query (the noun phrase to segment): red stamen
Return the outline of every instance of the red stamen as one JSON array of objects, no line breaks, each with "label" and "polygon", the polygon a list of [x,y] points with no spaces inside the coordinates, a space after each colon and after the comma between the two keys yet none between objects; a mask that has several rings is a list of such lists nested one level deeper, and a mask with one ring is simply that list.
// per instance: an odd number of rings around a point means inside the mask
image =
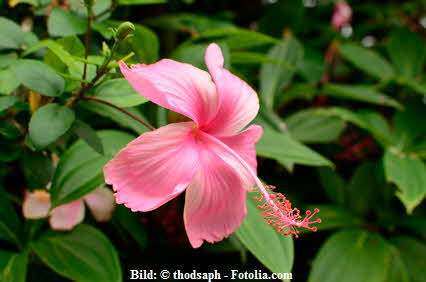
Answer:
[{"label": "red stamen", "polygon": [[293,234],[297,239],[299,232],[297,228],[302,227],[313,231],[317,231],[317,227],[312,227],[309,225],[316,223],[320,223],[322,219],[311,220],[320,210],[315,208],[314,212],[306,211],[306,216],[302,219],[300,212],[297,208],[292,208],[290,201],[285,198],[284,194],[273,192],[275,188],[274,186],[265,186],[267,194],[263,195],[264,192],[260,189],[261,195],[253,198],[261,204],[258,205],[258,209],[262,210],[261,215],[266,221],[266,225],[272,225],[276,230],[276,232],[285,235]]}]

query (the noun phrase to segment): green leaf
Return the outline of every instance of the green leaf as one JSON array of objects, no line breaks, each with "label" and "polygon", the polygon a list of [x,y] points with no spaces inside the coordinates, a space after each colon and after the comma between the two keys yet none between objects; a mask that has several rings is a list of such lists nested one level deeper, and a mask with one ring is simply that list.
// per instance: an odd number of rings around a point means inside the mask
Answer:
[{"label": "green leaf", "polygon": [[320,82],[324,75],[325,67],[324,58],[322,54],[312,49],[309,49],[304,52],[304,58],[297,67],[300,74],[309,82],[313,84]]},{"label": "green leaf", "polygon": [[328,198],[341,206],[343,206],[345,202],[345,191],[346,183],[344,179],[334,170],[328,167],[320,167],[317,169],[318,173],[320,182],[328,197]]},{"label": "green leaf", "polygon": [[385,152],[383,160],[386,179],[387,181],[395,183],[399,189],[396,193],[397,196],[405,206],[409,214],[413,211],[416,206],[419,205],[426,195],[426,166],[421,160],[412,158],[391,148]]},{"label": "green leaf", "polygon": [[308,109],[297,112],[286,118],[285,121],[292,137],[301,142],[308,143],[326,143],[331,142],[337,139],[345,128],[345,122],[338,118],[331,116],[327,116],[320,114],[315,110]]},{"label": "green leaf", "polygon": [[271,130],[265,130],[262,137],[256,145],[256,150],[258,155],[263,157],[275,159],[281,163],[288,161],[298,164],[317,166],[334,166],[331,162],[319,154],[288,136]]},{"label": "green leaf", "polygon": [[7,96],[3,97],[0,97],[0,112],[9,109],[11,107],[19,100],[18,97],[14,96]]},{"label": "green leaf", "polygon": [[348,230],[336,233],[329,237],[321,247],[314,260],[312,269],[309,275],[309,282],[317,281],[326,282],[359,282],[357,281],[370,282],[385,281],[389,268],[389,261],[392,255],[392,247],[379,235],[360,230]]},{"label": "green leaf", "polygon": [[295,99],[302,99],[304,100],[311,101],[316,94],[317,90],[317,89],[316,85],[308,83],[294,83],[291,87],[285,90],[280,96],[276,103],[276,107],[274,108],[279,108],[282,106]]},{"label": "green leaf", "polygon": [[267,225],[265,220],[262,217],[257,207],[258,203],[251,197],[247,197],[247,215],[242,224],[235,232],[235,233],[240,240],[259,261],[274,273],[282,273],[291,272],[294,258],[294,253],[292,237],[290,236],[285,236],[276,232],[272,227]]},{"label": "green leaf", "polygon": [[108,80],[96,88],[95,92],[95,96],[100,99],[104,100],[113,104],[120,107],[130,107],[139,105],[149,101],[137,92],[125,78],[118,78],[116,79]]},{"label": "green leaf", "polygon": [[104,150],[104,154],[102,155],[95,151],[81,139],[76,142],[62,155],[58,165],[52,182],[51,195],[52,207],[54,207],[71,202],[84,196],[104,184],[103,168],[106,163],[113,158],[118,151],[126,146],[135,137],[127,133],[113,130],[98,131],[97,134],[102,143]]},{"label": "green leaf", "polygon": [[[78,104],[86,109],[106,118],[110,119],[114,121],[123,127],[128,128],[132,130],[138,134],[149,131],[146,127],[139,122],[129,116],[118,110],[107,105],[98,102],[92,101],[83,101]],[[126,108],[126,110],[135,115],[145,120],[144,116],[141,114],[140,110],[135,107]]]},{"label": "green leaf", "polygon": [[86,21],[82,18],[79,17],[71,12],[64,12],[61,8],[57,7],[52,10],[52,11],[49,17],[47,27],[48,25],[48,31],[51,36],[66,36],[76,34],[81,34],[85,33],[86,29]]},{"label": "green leaf", "polygon": [[26,280],[27,269],[28,261],[28,252],[17,253],[7,252],[9,251],[0,250],[0,281],[11,282],[25,282]]},{"label": "green leaf", "polygon": [[107,237],[100,231],[88,225],[81,224],[69,233],[47,232],[39,239],[31,244],[32,248],[39,257],[51,268],[58,273],[70,279],[81,282],[104,281],[118,282],[122,281],[122,273],[118,255],[116,250]]},{"label": "green leaf", "polygon": [[4,54],[0,54],[0,69],[6,68],[18,59],[16,52],[12,52],[10,53]]},{"label": "green leaf", "polygon": [[[331,205],[316,205],[312,206],[308,206],[307,209],[310,210],[317,208],[320,210],[318,217],[321,218],[321,223],[317,225],[319,231],[324,231],[328,230],[339,229],[349,227],[359,227],[363,225],[362,220],[358,217],[355,216],[349,212],[344,207],[340,207]],[[301,229],[300,232],[311,232],[306,229]]]},{"label": "green leaf", "polygon": [[24,34],[20,27],[14,22],[4,17],[0,17],[0,50],[3,49],[18,49],[24,42]]},{"label": "green leaf", "polygon": [[22,164],[23,170],[26,183],[28,188],[33,189],[41,189],[45,188],[50,181],[53,175],[54,169],[53,163],[50,158],[39,152],[26,151],[23,153]]},{"label": "green leaf", "polygon": [[21,83],[17,80],[15,75],[13,71],[9,68],[8,69],[0,70],[0,82],[1,80],[0,89],[0,94],[8,95],[15,90],[20,84]]},{"label": "green leaf", "polygon": [[118,4],[121,5],[143,5],[156,4],[160,4],[167,3],[168,0],[118,0]]},{"label": "green leaf", "polygon": [[424,40],[417,34],[409,30],[399,30],[392,33],[389,39],[388,46],[388,52],[394,66],[394,67],[398,74],[406,78],[413,78],[417,76],[423,69],[424,64],[426,56],[426,49]]},{"label": "green leaf", "polygon": [[419,121],[424,119],[426,111],[426,106],[422,103],[412,103],[405,106],[404,110],[396,112],[393,119],[394,125],[394,139],[395,145],[402,149],[407,151],[426,135],[426,123]]},{"label": "green leaf", "polygon": [[231,53],[231,60],[233,64],[256,64],[269,63],[281,65],[285,67],[287,63],[275,58],[272,58],[266,55],[259,53],[253,52],[249,52],[237,51]]},{"label": "green leaf", "polygon": [[[0,187],[0,192],[2,196],[0,198],[0,238],[16,244],[19,246],[21,242],[19,237],[21,234],[21,223],[16,212],[14,208],[6,196],[6,191]],[[2,147],[4,149],[8,149],[3,147]]]},{"label": "green leaf", "polygon": [[355,85],[335,84],[329,83],[324,86],[322,92],[328,96],[345,99],[355,100],[365,102],[386,106],[390,106],[396,108],[402,108],[399,102],[381,93],[376,91],[373,87],[366,85]]},{"label": "green leaf", "polygon": [[135,30],[132,34],[132,36],[128,39],[128,43],[131,47],[136,56],[139,63],[142,62],[146,64],[150,64],[154,63],[158,60],[159,56],[159,40],[157,35],[150,29],[144,26],[140,25],[135,25]]},{"label": "green leaf", "polygon": [[75,118],[74,112],[70,109],[66,107],[53,103],[44,106],[40,108],[35,112],[31,118],[29,125],[29,135],[33,144],[38,148],[43,148],[55,141],[61,136],[69,130]]},{"label": "green leaf", "polygon": [[141,218],[139,214],[133,212],[129,209],[122,205],[117,205],[114,212],[113,216],[113,220],[114,224],[118,225],[121,229],[125,230],[130,237],[139,245],[139,247],[143,249],[147,247],[148,236],[143,224],[141,224]]},{"label": "green leaf", "polygon": [[423,259],[426,252],[426,245],[422,242],[410,237],[406,236],[402,236],[400,237],[392,238],[391,241],[398,249],[403,262],[406,267],[409,277],[411,282],[420,282],[424,281],[425,277],[426,261]]},{"label": "green leaf", "polygon": [[268,108],[272,108],[277,94],[286,86],[290,83],[296,70],[296,68],[303,58],[303,47],[297,40],[292,37],[289,37],[278,43],[269,51],[267,55],[272,58],[278,59],[286,63],[286,66],[268,63],[266,64],[262,64],[260,71],[260,89],[261,97]]},{"label": "green leaf", "polygon": [[83,140],[93,149],[100,154],[104,154],[103,146],[101,141],[92,127],[88,124],[80,120],[75,120],[72,126],[71,130],[79,137]]},{"label": "green leaf", "polygon": [[[206,44],[195,44],[193,45],[183,44],[172,53],[171,58],[177,61],[187,63],[197,67],[204,70],[207,70],[204,60],[206,49],[208,45]],[[230,57],[229,48],[225,43],[221,42],[219,45],[222,51],[224,58],[224,67],[229,69],[230,65],[229,62]]]},{"label": "green leaf", "polygon": [[358,68],[375,77],[382,80],[388,80],[394,76],[394,72],[392,67],[383,57],[376,53],[364,47],[362,47],[352,43],[347,43],[339,46],[340,53],[348,60]]},{"label": "green leaf", "polygon": [[12,65],[12,69],[18,81],[28,88],[42,95],[53,97],[58,96],[64,91],[65,83],[62,77],[56,74],[52,68],[46,64],[40,61],[27,59],[23,59],[18,61]]}]

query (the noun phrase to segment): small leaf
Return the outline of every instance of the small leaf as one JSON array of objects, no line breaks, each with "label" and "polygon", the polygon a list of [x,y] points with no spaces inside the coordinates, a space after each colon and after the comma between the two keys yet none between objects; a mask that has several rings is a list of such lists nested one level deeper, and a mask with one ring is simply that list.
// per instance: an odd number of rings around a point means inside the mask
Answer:
[{"label": "small leaf", "polygon": [[303,58],[303,47],[297,40],[292,37],[288,37],[283,41],[275,45],[268,53],[269,57],[278,59],[286,63],[286,66],[268,63],[269,64],[262,64],[260,72],[260,90],[261,96],[267,107],[271,108],[273,107],[275,98],[282,88],[288,85],[288,84],[292,79],[298,65]]},{"label": "small leaf", "polygon": [[12,69],[18,81],[28,88],[40,94],[52,97],[59,96],[64,91],[65,83],[62,77],[56,74],[52,68],[46,64],[40,61],[34,60],[25,59],[18,61],[12,65]]},{"label": "small leaf", "polygon": [[83,140],[93,149],[100,154],[104,154],[103,146],[101,141],[92,127],[86,123],[80,120],[75,120],[72,126],[71,130],[79,137]]},{"label": "small leaf", "polygon": [[373,87],[365,85],[355,85],[335,84],[329,83],[324,86],[322,92],[328,96],[345,99],[356,100],[380,105],[389,106],[396,108],[402,108],[399,102],[381,93],[376,91]]},{"label": "small leaf", "polygon": [[308,143],[327,143],[337,139],[345,128],[345,122],[338,118],[337,117],[320,115],[317,111],[308,109],[297,112],[286,118],[285,121],[292,137],[301,142]]},{"label": "small leaf", "polygon": [[379,235],[360,230],[347,230],[332,234],[321,247],[314,260],[313,265],[308,280],[310,282],[316,281],[331,282],[353,282],[357,281],[370,282],[384,281],[388,274],[389,268],[386,262],[392,257],[392,247]]},{"label": "small leaf", "polygon": [[0,94],[8,95],[12,92],[16,90],[16,88],[20,85],[20,81],[17,80],[15,75],[12,70],[9,67],[8,69],[0,70],[0,82],[1,80],[0,89]]},{"label": "small leaf", "polygon": [[235,232],[235,233],[240,240],[259,261],[263,264],[271,271],[275,273],[282,273],[291,272],[294,258],[294,253],[292,237],[279,234],[270,226],[268,226],[260,214],[257,206],[257,202],[251,197],[247,197],[247,215],[242,224]]},{"label": "small leaf", "polygon": [[76,142],[62,155],[58,165],[52,183],[51,194],[52,208],[78,199],[89,193],[100,186],[104,185],[103,168],[106,163],[115,156],[118,151],[126,146],[134,137],[128,133],[112,130],[98,131],[97,134],[103,145],[104,154],[102,155],[95,151],[81,139]]},{"label": "small leaf", "polygon": [[53,175],[54,169],[53,163],[50,158],[39,152],[25,151],[23,155],[22,164],[24,175],[26,182],[28,188],[33,189],[41,189],[45,188],[50,181]]},{"label": "small leaf", "polygon": [[[11,107],[19,100],[18,97],[14,96],[6,96],[4,97],[0,97],[0,112],[9,109]],[[1,80],[1,76],[0,78]]]},{"label": "small leaf", "polygon": [[105,281],[118,282],[122,281],[122,273],[118,255],[116,250],[108,238],[100,231],[88,225],[82,224],[69,233],[51,232],[47,232],[39,239],[31,244],[32,248],[39,257],[51,268],[58,273],[70,279],[81,282],[98,281]]},{"label": "small leaf", "polygon": [[17,60],[18,56],[17,56],[16,52],[13,52],[5,54],[0,54],[0,69],[6,68],[7,67]]},{"label": "small leaf", "polygon": [[14,22],[4,17],[0,17],[0,50],[3,49],[18,49],[24,42],[24,34],[20,27]]},{"label": "small leaf", "polygon": [[424,40],[417,34],[409,30],[399,30],[392,33],[389,39],[388,48],[388,52],[396,71],[405,78],[413,78],[417,76],[423,69],[426,56],[426,49]]},{"label": "small leaf", "polygon": [[52,10],[52,11],[49,17],[48,22],[48,31],[51,36],[66,36],[76,34],[81,34],[85,33],[86,29],[86,24],[84,19],[79,17],[71,12],[64,12],[61,8],[57,7]]},{"label": "small leaf", "polygon": [[260,141],[256,145],[256,150],[258,155],[263,157],[275,159],[281,163],[288,161],[300,164],[316,166],[334,166],[331,162],[319,154],[288,136],[271,130],[265,130]]},{"label": "small leaf", "polygon": [[392,67],[383,57],[368,49],[355,44],[349,43],[348,44],[344,44],[339,47],[340,52],[343,56],[357,67],[362,70],[371,75],[379,79],[386,80],[391,78],[395,75]]},{"label": "small leaf", "polygon": [[40,108],[35,112],[30,121],[29,126],[29,135],[33,143],[37,148],[41,148],[45,147],[55,141],[61,136],[68,131],[74,121],[75,117],[74,112],[70,109],[66,107],[53,103],[51,103]]},{"label": "small leaf", "polygon": [[137,92],[125,78],[118,78],[116,79],[108,80],[96,88],[95,92],[95,96],[100,99],[104,100],[113,104],[120,107],[130,107],[139,105],[149,101]]},{"label": "small leaf", "polygon": [[25,282],[26,280],[27,269],[28,261],[28,252],[17,253],[7,252],[9,251],[0,250],[0,281],[11,282]]},{"label": "small leaf", "polygon": [[385,152],[383,160],[386,179],[387,181],[395,183],[399,189],[396,194],[405,206],[409,215],[417,205],[419,205],[426,195],[426,165],[420,160],[411,158],[403,153],[399,153],[391,149]]}]

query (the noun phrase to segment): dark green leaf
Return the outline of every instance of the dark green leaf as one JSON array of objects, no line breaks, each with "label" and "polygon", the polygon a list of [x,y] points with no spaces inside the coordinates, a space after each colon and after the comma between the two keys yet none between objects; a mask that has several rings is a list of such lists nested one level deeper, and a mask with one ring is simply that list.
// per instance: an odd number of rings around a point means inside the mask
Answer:
[{"label": "dark green leaf", "polygon": [[371,75],[379,79],[386,80],[391,78],[395,75],[392,67],[383,57],[368,49],[355,44],[349,43],[348,44],[344,44],[339,47],[340,51],[343,56],[357,67],[362,70]]},{"label": "dark green leaf", "polygon": [[71,130],[79,137],[83,140],[93,149],[100,154],[104,154],[103,146],[101,141],[92,127],[88,124],[80,120],[75,120],[72,126]]},{"label": "dark green leaf", "polygon": [[127,133],[113,130],[97,131],[98,136],[102,143],[104,151],[103,155],[96,152],[82,140],[75,142],[61,157],[52,182],[51,194],[52,206],[56,206],[71,202],[84,196],[100,186],[104,185],[103,168],[106,163],[115,156],[117,152],[128,144],[134,137]]},{"label": "dark green leaf", "polygon": [[345,122],[336,117],[319,114],[316,110],[308,110],[310,109],[300,111],[286,118],[285,121],[292,137],[301,142],[308,143],[326,143],[331,142],[337,139],[345,128]]},{"label": "dark green leaf", "polygon": [[143,5],[156,4],[160,4],[167,3],[168,0],[118,0],[118,4],[121,5]]},{"label": "dark green leaf", "polygon": [[276,232],[272,227],[267,225],[265,220],[261,216],[257,207],[258,203],[251,197],[247,197],[247,215],[242,224],[235,232],[235,233],[240,240],[258,260],[274,273],[282,273],[291,272],[294,256],[293,244],[291,236],[285,236]]},{"label": "dark green leaf", "polygon": [[95,95],[98,98],[109,102],[117,106],[122,107],[130,107],[139,105],[148,101],[147,99],[137,92],[125,78],[116,78],[103,83],[96,88]]},{"label": "dark green leaf", "polygon": [[318,167],[318,171],[320,182],[328,197],[328,198],[341,206],[343,206],[345,202],[345,190],[346,184],[344,179],[334,170],[328,167]]},{"label": "dark green leaf", "polygon": [[64,12],[61,8],[57,7],[52,10],[52,11],[49,17],[48,24],[48,31],[51,36],[66,36],[76,34],[81,34],[85,33],[86,29],[86,23],[84,19],[79,17],[71,12]]},{"label": "dark green leaf", "polygon": [[28,88],[42,95],[51,96],[51,97],[58,96],[64,91],[65,84],[63,78],[56,74],[52,68],[46,64],[40,61],[34,60],[25,59],[18,61],[12,65],[12,70],[19,81]]},{"label": "dark green leaf", "polygon": [[315,258],[309,277],[308,281],[335,282],[359,282],[357,281],[370,282],[385,281],[389,270],[389,262],[392,255],[392,247],[379,235],[360,230],[349,230],[339,232],[334,234],[323,244]]},{"label": "dark green leaf", "polygon": [[381,93],[376,91],[373,87],[365,85],[355,85],[333,84],[330,83],[325,85],[322,92],[326,95],[338,98],[354,100],[376,104],[380,105],[389,106],[397,108],[401,108],[399,102]]},{"label": "dark green leaf", "polygon": [[14,96],[7,96],[3,97],[0,97],[0,112],[6,110],[11,107],[19,100],[18,97]]},{"label": "dark green leaf", "polygon": [[98,230],[88,225],[81,224],[72,231],[68,233],[51,232],[46,234],[36,241],[31,244],[32,248],[39,257],[50,267],[58,273],[70,279],[82,282],[105,281],[118,282],[122,281],[122,273],[118,255],[114,247],[106,236]]},{"label": "dark green leaf", "polygon": [[0,281],[9,282],[25,282],[26,280],[27,269],[28,259],[28,252],[16,253],[0,250]]},{"label": "dark green leaf", "polygon": [[21,234],[21,223],[16,212],[14,208],[8,199],[5,195],[6,191],[0,187],[0,192],[2,196],[0,198],[0,238],[19,245],[21,242],[19,237]]},{"label": "dark green leaf", "polygon": [[422,71],[424,64],[426,56],[426,49],[424,40],[417,34],[409,30],[398,30],[391,35],[389,39],[388,48],[388,52],[396,71],[402,76],[406,78],[414,78]]},{"label": "dark green leaf", "polygon": [[45,188],[50,181],[54,171],[54,167],[51,159],[40,152],[25,151],[23,155],[22,161],[22,165],[27,187],[31,189],[41,189]]},{"label": "dark green leaf", "polygon": [[24,42],[24,34],[19,25],[8,19],[3,17],[0,17],[0,50],[3,49],[18,49]]},{"label": "dark green leaf", "polygon": [[407,236],[401,237],[392,238],[391,241],[398,249],[403,262],[406,267],[409,277],[411,282],[423,282],[425,278],[426,261],[423,258],[426,251],[426,245],[423,243],[413,238]]},{"label": "dark green leaf", "polygon": [[113,215],[113,219],[114,223],[118,225],[128,233],[139,246],[141,249],[146,248],[147,244],[148,237],[143,224],[141,222],[141,218],[138,213],[131,212],[131,210],[122,205],[118,205],[115,210]]},{"label": "dark green leaf", "polygon": [[51,103],[40,108],[35,112],[30,121],[29,126],[29,135],[33,144],[38,148],[42,148],[48,145],[53,142],[61,136],[68,131],[74,121],[75,117],[74,112],[70,109],[66,107],[53,103]]},{"label": "dark green leaf", "polygon": [[129,44],[136,55],[137,59],[139,63],[151,64],[157,61],[159,57],[159,41],[157,35],[150,29],[144,26],[140,25],[135,25],[135,30],[132,35],[128,40]]},{"label": "dark green leaf", "polygon": [[385,173],[387,181],[395,183],[399,189],[396,194],[405,206],[408,213],[411,213],[416,206],[419,205],[426,195],[426,166],[420,159],[414,159],[409,156],[395,150],[391,148],[385,152],[383,160]]},{"label": "dark green leaf", "polygon": [[[317,225],[318,231],[323,231],[335,229],[339,229],[349,227],[358,227],[364,225],[361,219],[355,216],[349,212],[343,207],[339,207],[331,205],[313,205],[306,208],[312,210],[318,208],[320,211],[317,217],[321,219],[321,223]],[[308,229],[304,229],[300,232],[310,232]]]},{"label": "dark green leaf", "polygon": [[319,154],[288,136],[271,130],[265,130],[262,137],[256,145],[256,150],[258,155],[263,157],[275,159],[281,163],[288,161],[299,164],[318,166],[334,166],[331,162]]},{"label": "dark green leaf", "polygon": [[425,118],[426,108],[425,104],[419,103],[411,103],[405,107],[403,111],[398,111],[394,116],[394,139],[395,145],[403,148],[403,150],[407,150],[418,142],[416,141],[426,136],[426,122],[418,122]]},{"label": "dark green leaf", "polygon": [[286,63],[286,66],[268,63],[266,64],[262,64],[260,72],[260,90],[261,96],[267,107],[272,108],[276,97],[281,90],[290,83],[296,70],[296,68],[303,58],[303,48],[299,42],[292,37],[289,37],[281,42],[276,44],[268,53],[268,56],[282,61]]}]

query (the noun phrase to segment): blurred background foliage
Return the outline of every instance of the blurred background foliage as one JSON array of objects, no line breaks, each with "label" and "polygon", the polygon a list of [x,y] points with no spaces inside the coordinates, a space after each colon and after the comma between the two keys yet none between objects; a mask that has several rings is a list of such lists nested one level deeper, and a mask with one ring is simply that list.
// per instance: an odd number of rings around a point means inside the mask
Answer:
[{"label": "blurred background foliage", "polygon": [[[230,269],[292,272],[294,281],[370,281],[426,281],[426,225],[424,199],[426,192],[426,105],[425,48],[426,28],[426,4],[423,0],[403,1],[264,0],[242,1],[214,0],[85,0],[87,7],[79,0],[0,0],[0,281],[122,281],[129,277],[129,269],[209,270],[217,269],[223,273]],[[104,185],[102,167],[116,152],[139,134],[148,131],[144,126],[116,108],[120,107],[158,127],[171,122],[181,121],[183,117],[158,107],[136,94],[117,69],[117,61],[122,58],[128,63],[153,63],[165,57],[192,64],[204,70],[204,49],[211,42],[219,43],[224,53],[226,67],[249,83],[259,94],[261,110],[254,123],[261,124],[265,132],[257,147],[260,177],[286,195],[300,209],[320,207],[318,232],[302,234],[298,239],[282,236],[263,223],[249,192],[248,215],[242,226],[229,238],[214,245],[206,244],[200,249],[191,249],[186,238],[182,218],[183,196],[148,214],[132,213],[123,206],[117,206],[110,223],[98,223],[90,216],[71,232],[51,231],[45,219],[25,220],[20,209],[26,192],[49,188],[52,206],[56,207],[76,200]],[[129,37],[120,38],[116,28],[124,21],[134,22],[135,29]],[[102,99],[116,107],[89,98]],[[90,37],[85,36],[89,25]]]}]

